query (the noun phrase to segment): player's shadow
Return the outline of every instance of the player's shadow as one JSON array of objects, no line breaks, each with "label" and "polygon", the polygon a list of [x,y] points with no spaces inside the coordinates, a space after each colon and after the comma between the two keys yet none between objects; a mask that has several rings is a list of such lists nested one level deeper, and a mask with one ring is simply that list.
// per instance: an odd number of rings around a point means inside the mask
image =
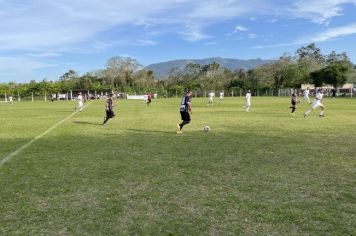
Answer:
[{"label": "player's shadow", "polygon": [[134,132],[147,133],[159,133],[168,134],[173,133],[168,131],[155,130],[151,130],[135,129],[128,129],[126,130]]},{"label": "player's shadow", "polygon": [[102,125],[102,123],[98,123],[83,121],[74,121],[72,122],[76,124],[87,125],[98,125],[96,126]]}]

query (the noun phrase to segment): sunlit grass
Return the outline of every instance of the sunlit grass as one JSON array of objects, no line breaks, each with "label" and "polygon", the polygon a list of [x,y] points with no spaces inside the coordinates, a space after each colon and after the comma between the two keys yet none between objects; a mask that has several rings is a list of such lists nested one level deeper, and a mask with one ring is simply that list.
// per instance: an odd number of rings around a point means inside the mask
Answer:
[{"label": "sunlit grass", "polygon": [[[251,113],[244,112],[244,98],[225,98],[223,104],[217,101],[213,107],[206,107],[207,99],[193,99],[192,123],[183,128],[183,134],[177,135],[174,127],[180,119],[179,110],[180,99],[156,100],[148,107],[141,101],[118,101],[117,116],[105,126],[100,125],[104,115],[104,101],[93,101],[83,112],[76,115],[14,157],[0,168],[0,235],[24,234],[31,235],[104,235],[120,234],[153,235],[202,235],[271,234],[280,235],[321,234],[346,235],[355,232],[356,195],[355,191],[356,143],[356,100],[346,99],[325,99],[326,118],[319,118],[317,110],[305,119],[301,114],[311,106],[305,103],[300,104],[294,116],[289,115],[289,98],[258,97],[252,99]],[[0,160],[55,124],[74,112],[74,102],[24,102],[12,104],[0,104]],[[210,125],[211,132],[202,132],[204,125]]]}]

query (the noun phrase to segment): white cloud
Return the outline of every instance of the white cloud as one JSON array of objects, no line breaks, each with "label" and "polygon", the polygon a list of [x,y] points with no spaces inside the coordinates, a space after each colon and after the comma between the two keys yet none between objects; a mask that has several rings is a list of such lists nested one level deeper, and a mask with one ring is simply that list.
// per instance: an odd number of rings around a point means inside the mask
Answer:
[{"label": "white cloud", "polygon": [[203,44],[206,46],[217,45],[218,43],[213,41],[211,42],[207,42]]},{"label": "white cloud", "polygon": [[[104,1],[94,0],[38,0],[18,1],[2,0],[0,4],[0,32],[7,32],[0,37],[0,50],[59,51],[63,48],[80,47],[83,43],[98,38],[102,32],[107,32],[114,28],[123,29],[129,26],[148,28],[158,36],[160,29],[156,29],[157,25],[164,29],[171,28],[170,32],[177,32],[186,35],[185,40],[195,41],[207,38],[207,33],[203,33],[210,25],[246,15],[252,21],[257,19],[254,15],[293,16],[292,17],[309,19],[317,23],[325,23],[333,17],[342,14],[342,5],[347,3],[356,4],[356,0],[299,0],[291,4],[287,2],[277,4],[272,1],[268,2],[261,0],[242,1],[238,0],[154,0],[150,1],[132,0],[108,0]],[[155,36],[148,32],[142,36],[143,40],[152,41]],[[197,25],[196,29],[190,31],[185,29],[193,22]],[[237,26],[234,32],[248,30],[242,26]],[[106,45],[96,44],[99,49]]]},{"label": "white cloud", "polygon": [[42,53],[27,53],[26,55],[30,57],[38,58],[42,58],[57,57],[61,56],[61,54],[60,53],[50,52],[44,52]]},{"label": "white cloud", "polygon": [[7,75],[5,76],[14,75],[21,75],[30,74],[34,73],[35,70],[53,67],[55,67],[59,65],[40,61],[39,60],[22,57],[0,57],[0,75]]},{"label": "white cloud", "polygon": [[319,24],[328,24],[332,18],[343,14],[343,4],[356,4],[356,0],[299,0],[294,3],[289,9],[288,11],[292,16],[300,18],[309,19],[313,22]]},{"label": "white cloud", "polygon": [[250,39],[254,39],[258,37],[257,34],[251,33],[248,35],[249,40]]},{"label": "white cloud", "polygon": [[202,33],[197,30],[190,30],[192,31],[187,31],[179,33],[182,37],[184,39],[188,41],[193,42],[199,41],[201,40],[210,38],[212,36],[207,35]]},{"label": "white cloud", "polygon": [[294,41],[289,43],[285,43],[266,45],[259,45],[252,48],[257,49],[272,48],[283,47],[306,44],[311,43],[315,43],[338,39],[338,38],[356,34],[356,22],[351,24],[343,26],[338,27],[330,28],[323,32],[318,33],[313,35],[300,38]]},{"label": "white cloud", "polygon": [[248,31],[248,28],[238,25],[239,26],[236,26],[233,32],[233,33],[242,32],[240,31],[244,32],[242,31]]},{"label": "white cloud", "polygon": [[308,41],[311,42],[321,42],[336,39],[340,37],[348,36],[349,35],[356,34],[356,23],[354,23],[347,25],[338,27],[330,28],[323,32],[317,34],[310,37],[306,37],[305,39],[298,40],[302,42]]}]

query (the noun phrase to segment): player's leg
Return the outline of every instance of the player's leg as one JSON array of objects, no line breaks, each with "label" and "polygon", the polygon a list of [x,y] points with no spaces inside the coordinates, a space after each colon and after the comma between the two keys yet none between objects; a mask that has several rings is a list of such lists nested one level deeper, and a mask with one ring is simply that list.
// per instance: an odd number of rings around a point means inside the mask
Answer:
[{"label": "player's leg", "polygon": [[321,111],[320,112],[319,117],[324,117],[324,112],[325,106],[324,105],[320,103],[320,107]]},{"label": "player's leg", "polygon": [[188,112],[181,112],[182,123],[178,125],[180,126],[180,132],[184,126],[190,123],[191,119],[190,120],[190,116]]},{"label": "player's leg", "polygon": [[104,117],[103,125],[105,125],[107,122],[111,117],[110,111],[107,110],[106,113],[106,117]]},{"label": "player's leg", "polygon": [[293,114],[297,108],[296,104],[294,104],[289,108],[292,108],[291,114]]}]

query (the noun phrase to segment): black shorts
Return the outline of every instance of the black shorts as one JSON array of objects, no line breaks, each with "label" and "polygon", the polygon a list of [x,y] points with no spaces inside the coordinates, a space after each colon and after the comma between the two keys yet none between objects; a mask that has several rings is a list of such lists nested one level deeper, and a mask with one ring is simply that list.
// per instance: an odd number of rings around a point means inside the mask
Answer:
[{"label": "black shorts", "polygon": [[180,111],[181,117],[182,120],[185,121],[191,121],[190,115],[189,112]]},{"label": "black shorts", "polygon": [[113,118],[115,115],[113,111],[111,110],[106,110],[106,117],[109,118]]},{"label": "black shorts", "polygon": [[290,103],[294,106],[298,103],[294,101],[293,101]]}]

